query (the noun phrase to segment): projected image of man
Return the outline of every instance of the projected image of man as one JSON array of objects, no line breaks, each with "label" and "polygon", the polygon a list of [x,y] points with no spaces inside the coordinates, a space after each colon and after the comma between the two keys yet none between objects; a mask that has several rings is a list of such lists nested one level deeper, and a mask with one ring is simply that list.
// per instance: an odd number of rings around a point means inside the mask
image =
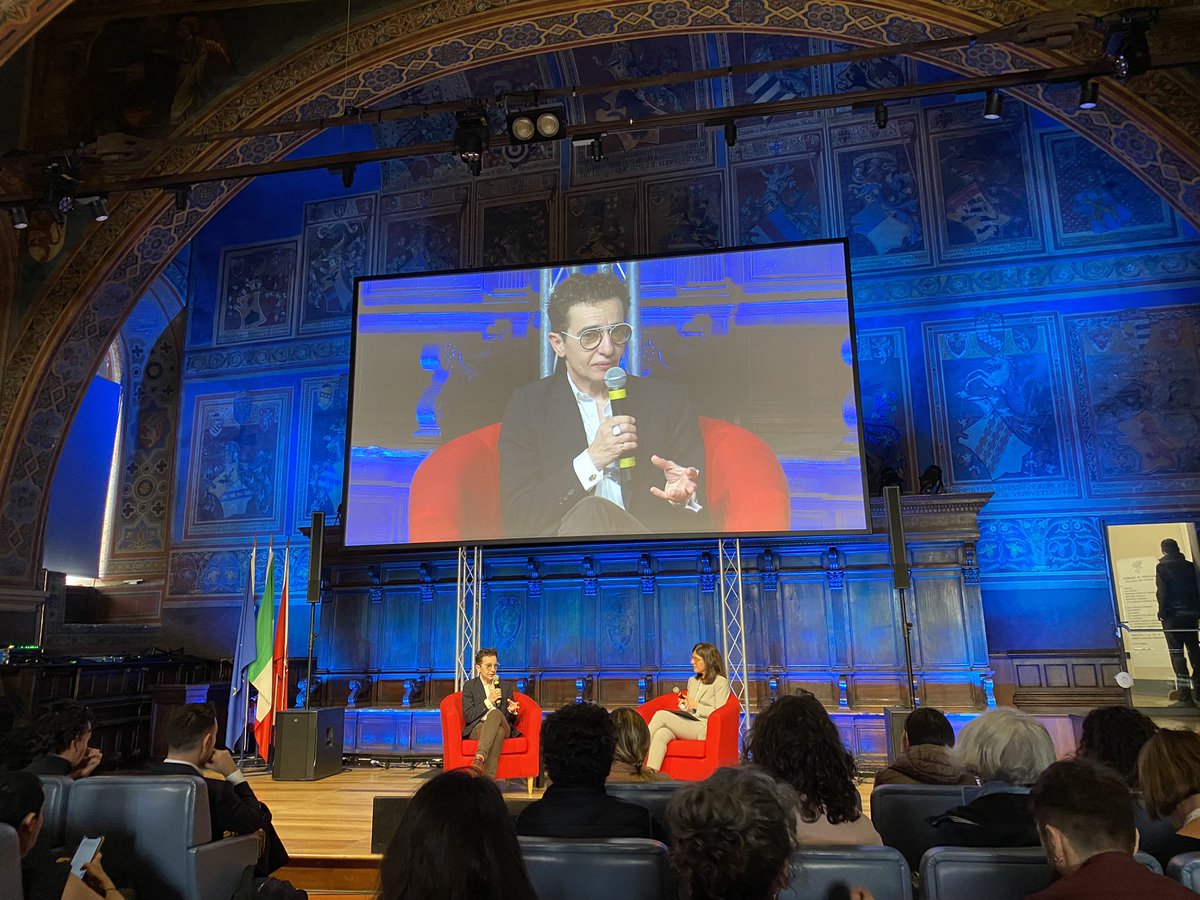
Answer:
[{"label": "projected image of man", "polygon": [[550,344],[560,364],[552,375],[514,391],[505,411],[499,442],[502,515],[508,536],[694,532],[709,530],[703,490],[704,450],[697,417],[684,386],[629,375],[621,392],[618,365],[633,331],[628,321],[629,295],[625,282],[611,273],[571,274],[557,286],[549,304]]}]

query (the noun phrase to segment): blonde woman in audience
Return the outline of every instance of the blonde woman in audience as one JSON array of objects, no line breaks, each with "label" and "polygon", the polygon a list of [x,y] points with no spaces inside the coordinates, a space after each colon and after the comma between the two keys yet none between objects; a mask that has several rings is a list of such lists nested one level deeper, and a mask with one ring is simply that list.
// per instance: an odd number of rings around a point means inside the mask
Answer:
[{"label": "blonde woman in audience", "polygon": [[1053,743],[1045,727],[1031,716],[1012,708],[1000,708],[982,714],[965,725],[958,737],[954,757],[961,768],[976,779],[981,786],[968,804],[954,808],[930,821],[938,831],[938,842],[949,846],[1006,847],[1039,846],[1039,837],[1029,808],[1028,789],[1056,759]]},{"label": "blonde woman in audience", "polygon": [[677,738],[688,740],[702,740],[706,737],[708,717],[728,701],[730,689],[721,652],[712,643],[702,642],[694,645],[691,658],[694,675],[688,680],[686,695],[679,699],[679,711],[689,715],[683,717],[670,710],[658,710],[649,722],[651,745],[646,765],[657,772],[661,768],[670,741]]},{"label": "blonde woman in audience", "polygon": [[843,746],[835,724],[818,700],[812,694],[782,696],[759,714],[753,724],[745,746],[744,759],[794,789],[798,795],[797,838],[801,845],[881,845],[881,838],[868,817],[862,813],[860,799],[855,783],[856,767],[853,757]]},{"label": "blonde woman in audience", "polygon": [[606,783],[634,783],[672,780],[669,776],[651,769],[644,764],[650,747],[650,731],[645,721],[636,710],[629,708],[619,708],[612,711],[610,715],[614,728],[615,745],[613,762]]},{"label": "blonde woman in audience", "polygon": [[1141,849],[1155,857],[1165,868],[1170,859],[1179,854],[1200,851],[1200,736],[1186,729],[1160,729],[1146,742],[1138,756],[1138,775],[1146,808],[1153,817],[1169,819],[1175,833],[1148,839]]}]

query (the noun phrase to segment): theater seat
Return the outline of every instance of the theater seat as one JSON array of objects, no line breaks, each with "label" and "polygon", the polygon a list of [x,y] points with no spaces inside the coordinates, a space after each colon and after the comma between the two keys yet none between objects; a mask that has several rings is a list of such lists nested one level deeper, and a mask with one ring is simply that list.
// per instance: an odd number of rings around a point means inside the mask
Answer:
[{"label": "theater seat", "polygon": [[[1042,848],[1014,849],[992,849],[936,847],[926,852],[920,867],[920,897],[924,900],[1020,900],[1049,886],[1055,876]],[[1135,858],[1156,874],[1161,874],[1161,868],[1152,857],[1139,853]]]},{"label": "theater seat", "polygon": [[[527,792],[532,797],[533,779],[540,773],[540,731],[542,720],[542,710],[529,696],[514,691],[513,698],[519,705],[516,728],[522,736],[506,739],[503,743],[496,778],[503,779],[524,777],[527,782]],[[478,749],[478,742],[461,738],[465,725],[462,709],[462,692],[455,692],[441,700],[440,709],[443,743],[443,764],[446,771],[470,766]]]},{"label": "theater seat", "polygon": [[[500,431],[499,422],[456,437],[431,453],[417,468],[410,486],[408,536],[409,541],[458,543],[504,537],[499,490],[498,440]],[[705,449],[705,472],[706,505],[715,532],[736,533],[787,531],[790,526],[790,498],[786,478],[775,454],[758,435],[731,423],[702,416],[698,418]]]},{"label": "theater seat", "polygon": [[[721,766],[737,764],[739,759],[738,734],[740,703],[732,691],[726,703],[709,716],[705,740],[693,741],[674,739],[669,743],[661,771],[678,781],[700,781],[705,779]],[[672,692],[652,699],[638,707],[638,712],[649,725],[656,711],[675,709],[678,701]]]},{"label": "theater seat", "polygon": [[890,847],[816,847],[806,846],[793,857],[790,868],[790,885],[778,894],[778,900],[806,900],[826,897],[830,887],[839,882],[867,889],[875,900],[912,900],[912,891],[910,869],[900,852]]},{"label": "theater seat", "polygon": [[[20,892],[20,886],[22,882],[20,845],[16,831],[8,824],[0,823],[0,885],[6,885],[5,891],[11,891],[13,896],[17,896]],[[9,897],[9,893],[0,892],[0,896]],[[13,890],[13,885],[18,886]]]},{"label": "theater seat", "polygon": [[945,839],[927,820],[965,802],[961,785],[884,785],[873,789],[870,800],[871,820],[880,835],[884,845],[901,851],[911,871],[919,870],[924,853]]},{"label": "theater seat", "polygon": [[686,783],[681,781],[659,781],[657,782],[627,783],[609,783],[605,785],[606,792],[610,795],[626,801],[638,804],[648,809],[659,823],[667,828],[667,807],[678,789]]},{"label": "theater seat", "polygon": [[37,842],[38,847],[54,850],[64,847],[66,816],[70,788],[75,781],[68,776],[39,775],[45,799],[42,812],[44,821]]},{"label": "theater seat", "polygon": [[1166,873],[1170,877],[1193,892],[1200,893],[1200,852],[1195,852],[1175,856],[1169,862]]},{"label": "theater seat", "polygon": [[107,776],[87,778],[74,784],[70,790],[65,831],[66,846],[74,848],[83,836],[104,836],[103,856],[105,869],[118,885],[135,889],[136,896],[160,900],[225,900],[233,895],[246,869],[255,865],[259,851],[258,835],[236,836],[212,842],[207,790],[199,776]]},{"label": "theater seat", "polygon": [[538,900],[667,900],[675,897],[668,861],[667,847],[658,841],[632,838],[573,840],[521,836],[519,840],[526,867]]}]

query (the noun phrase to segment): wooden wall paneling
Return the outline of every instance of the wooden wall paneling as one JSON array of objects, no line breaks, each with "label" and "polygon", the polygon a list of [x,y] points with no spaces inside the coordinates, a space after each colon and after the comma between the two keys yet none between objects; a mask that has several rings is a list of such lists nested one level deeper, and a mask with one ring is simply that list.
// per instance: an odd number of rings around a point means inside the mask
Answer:
[{"label": "wooden wall paneling", "polygon": [[945,569],[921,568],[913,572],[912,590],[905,594],[910,598],[910,608],[914,613],[913,644],[914,667],[921,670],[970,666],[970,657],[966,631],[966,614],[957,569]]},{"label": "wooden wall paneling", "polygon": [[594,628],[597,638],[595,645],[595,666],[600,669],[617,669],[632,673],[640,667],[640,643],[636,638],[650,624],[642,619],[639,599],[641,591],[640,579],[630,577],[620,577],[605,580],[599,591]]},{"label": "wooden wall paneling", "polygon": [[779,575],[778,590],[783,622],[782,642],[783,646],[782,663],[789,673],[808,670],[824,670],[846,663],[846,630],[843,604],[834,600],[835,592],[828,592],[824,575],[815,573],[793,574],[789,572]]},{"label": "wooden wall paneling", "polygon": [[376,648],[371,668],[377,671],[411,671],[419,666],[422,646],[428,644],[427,636],[422,634],[420,590],[416,584],[383,588],[376,613],[377,629],[375,633]]},{"label": "wooden wall paneling", "polygon": [[843,594],[848,615],[850,663],[856,670],[902,669],[904,664],[903,640],[899,609],[899,593],[893,589],[890,572],[851,569],[846,574]]}]

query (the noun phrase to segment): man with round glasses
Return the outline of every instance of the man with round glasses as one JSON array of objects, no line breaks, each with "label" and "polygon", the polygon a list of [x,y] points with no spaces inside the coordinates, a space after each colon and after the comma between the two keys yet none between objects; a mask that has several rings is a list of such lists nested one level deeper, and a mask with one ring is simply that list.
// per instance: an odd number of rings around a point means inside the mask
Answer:
[{"label": "man with round glasses", "polygon": [[[624,281],[609,272],[569,274],[553,292],[548,311],[551,332],[548,339],[560,363],[553,375],[516,390],[505,411],[499,443],[502,514],[508,536],[694,532],[708,530],[703,495],[704,450],[698,420],[683,385],[629,376],[619,415],[614,415],[604,374],[618,365],[633,331],[628,320],[629,294]],[[622,468],[621,459],[635,459],[634,466]]]}]

